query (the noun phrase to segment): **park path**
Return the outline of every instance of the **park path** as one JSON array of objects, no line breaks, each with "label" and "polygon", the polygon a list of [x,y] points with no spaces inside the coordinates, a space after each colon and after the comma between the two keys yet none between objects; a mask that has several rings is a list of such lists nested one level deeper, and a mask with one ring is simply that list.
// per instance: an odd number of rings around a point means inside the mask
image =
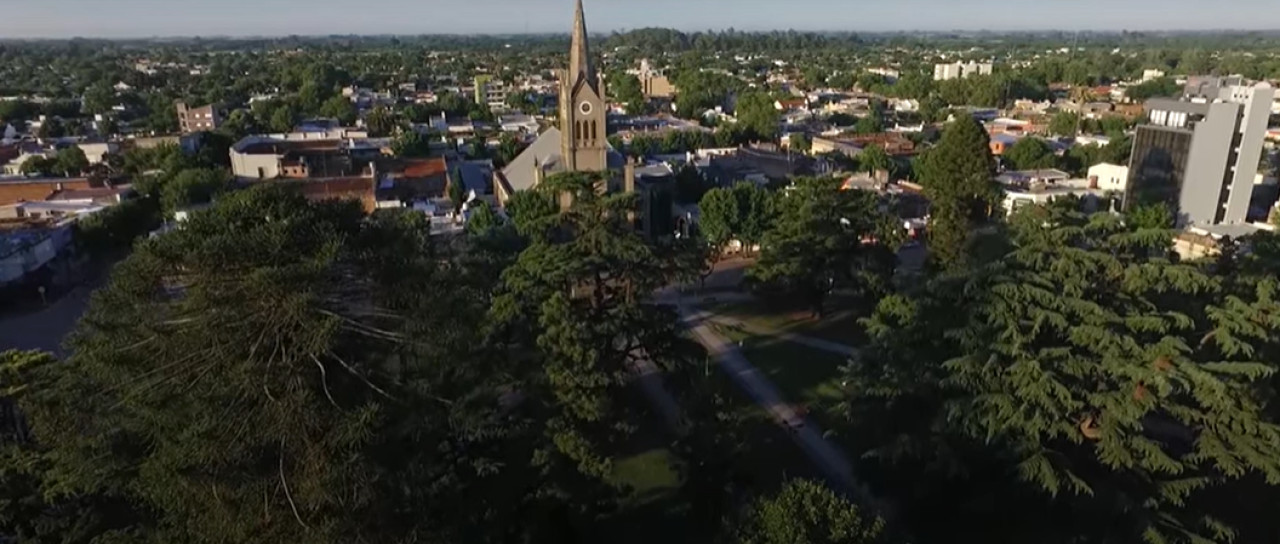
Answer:
[{"label": "park path", "polygon": [[731,317],[704,311],[690,313],[691,319],[702,320],[708,320],[742,330],[757,335],[769,336],[836,354],[851,357],[858,354],[857,348],[844,344],[806,335],[798,334],[759,326]]},{"label": "park path", "polygon": [[851,462],[844,453],[825,439],[820,428],[800,414],[785,401],[775,385],[748,361],[737,345],[715,331],[711,325],[713,314],[693,308],[690,304],[714,297],[718,301],[751,297],[741,293],[721,293],[706,297],[693,297],[684,301],[676,290],[670,289],[660,294],[660,298],[675,304],[684,324],[726,373],[762,408],[781,426],[788,431],[793,440],[831,483],[851,493],[863,504],[876,504],[875,498],[854,478]]}]

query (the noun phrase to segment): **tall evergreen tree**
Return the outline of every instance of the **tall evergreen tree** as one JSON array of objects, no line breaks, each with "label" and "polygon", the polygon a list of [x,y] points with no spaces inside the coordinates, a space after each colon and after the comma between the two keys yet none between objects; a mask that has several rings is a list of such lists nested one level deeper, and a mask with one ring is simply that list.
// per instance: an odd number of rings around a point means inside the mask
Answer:
[{"label": "tall evergreen tree", "polygon": [[989,137],[978,121],[967,115],[961,115],[946,127],[938,144],[926,154],[921,162],[919,175],[931,204],[931,218],[929,226],[931,255],[945,268],[955,268],[963,266],[966,260],[966,249],[971,230],[988,219],[998,206],[998,191],[993,179],[994,163],[989,147]]},{"label": "tall evergreen tree", "polygon": [[43,500],[118,504],[96,512],[110,515],[109,526],[78,541],[209,542],[379,542],[484,540],[516,527],[522,490],[492,494],[494,481],[522,482],[504,455],[512,415],[500,412],[501,375],[486,366],[483,344],[475,337],[485,301],[445,285],[420,215],[394,213],[365,218],[355,203],[311,204],[280,187],[264,186],[229,196],[176,231],[145,242],[114,270],[111,283],[98,293],[72,339],[70,360],[27,365],[18,375],[16,399],[30,420],[38,455],[32,477]]}]

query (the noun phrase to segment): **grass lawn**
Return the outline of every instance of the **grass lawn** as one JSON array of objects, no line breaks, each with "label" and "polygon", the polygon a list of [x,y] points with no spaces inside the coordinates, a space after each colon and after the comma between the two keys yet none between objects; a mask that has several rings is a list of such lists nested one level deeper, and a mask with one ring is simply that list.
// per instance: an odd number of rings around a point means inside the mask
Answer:
[{"label": "grass lawn", "polygon": [[865,340],[865,335],[857,319],[862,316],[852,301],[843,297],[833,297],[828,304],[829,310],[821,320],[814,319],[807,309],[782,308],[759,301],[743,301],[715,303],[706,306],[709,311],[737,319],[757,328],[804,335],[853,346],[861,345]]},{"label": "grass lawn", "polygon": [[845,356],[772,337],[754,335],[732,327],[717,325],[717,332],[733,342],[741,342],[741,349],[745,357],[776,386],[788,402],[804,406],[823,428],[829,428],[833,416],[830,412],[842,397],[840,386],[840,369],[848,362]]},{"label": "grass lawn", "polygon": [[664,498],[676,492],[681,485],[680,462],[667,448],[657,448],[616,460],[611,480],[629,490],[629,494],[625,502],[629,505],[639,505]]}]

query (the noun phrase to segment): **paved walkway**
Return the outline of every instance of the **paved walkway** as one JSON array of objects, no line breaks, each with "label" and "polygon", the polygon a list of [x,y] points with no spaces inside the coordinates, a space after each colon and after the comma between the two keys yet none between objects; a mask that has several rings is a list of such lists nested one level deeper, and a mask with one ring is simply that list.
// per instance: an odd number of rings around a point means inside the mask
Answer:
[{"label": "paved walkway", "polygon": [[693,335],[708,351],[721,367],[753,400],[770,414],[778,424],[786,428],[793,439],[826,477],[835,484],[851,492],[863,502],[872,500],[870,496],[854,478],[851,464],[844,453],[824,439],[822,431],[813,423],[796,412],[792,406],[785,402],[776,387],[746,359],[736,345],[714,331],[707,320],[698,316],[706,312],[697,312],[682,303],[678,305],[681,316]]},{"label": "paved walkway", "polygon": [[708,320],[739,329],[758,335],[769,336],[844,356],[855,356],[858,352],[857,348],[843,344],[815,337],[762,327],[732,317],[711,313],[704,311],[690,313],[690,319],[701,320]]},{"label": "paved walkway", "polygon": [[59,357],[67,356],[62,347],[64,339],[74,328],[80,317],[85,313],[92,293],[98,284],[92,283],[77,287],[42,310],[18,316],[0,318],[0,351],[11,349],[47,351]]}]

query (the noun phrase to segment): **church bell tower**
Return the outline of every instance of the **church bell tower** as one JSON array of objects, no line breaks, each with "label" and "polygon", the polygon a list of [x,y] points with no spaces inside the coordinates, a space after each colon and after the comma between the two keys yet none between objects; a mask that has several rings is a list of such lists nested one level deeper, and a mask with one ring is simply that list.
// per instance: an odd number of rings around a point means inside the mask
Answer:
[{"label": "church bell tower", "polygon": [[560,82],[559,105],[562,155],[569,171],[603,171],[607,169],[607,128],[605,87],[595,69],[589,48],[582,0],[577,0],[573,25],[569,64]]}]

